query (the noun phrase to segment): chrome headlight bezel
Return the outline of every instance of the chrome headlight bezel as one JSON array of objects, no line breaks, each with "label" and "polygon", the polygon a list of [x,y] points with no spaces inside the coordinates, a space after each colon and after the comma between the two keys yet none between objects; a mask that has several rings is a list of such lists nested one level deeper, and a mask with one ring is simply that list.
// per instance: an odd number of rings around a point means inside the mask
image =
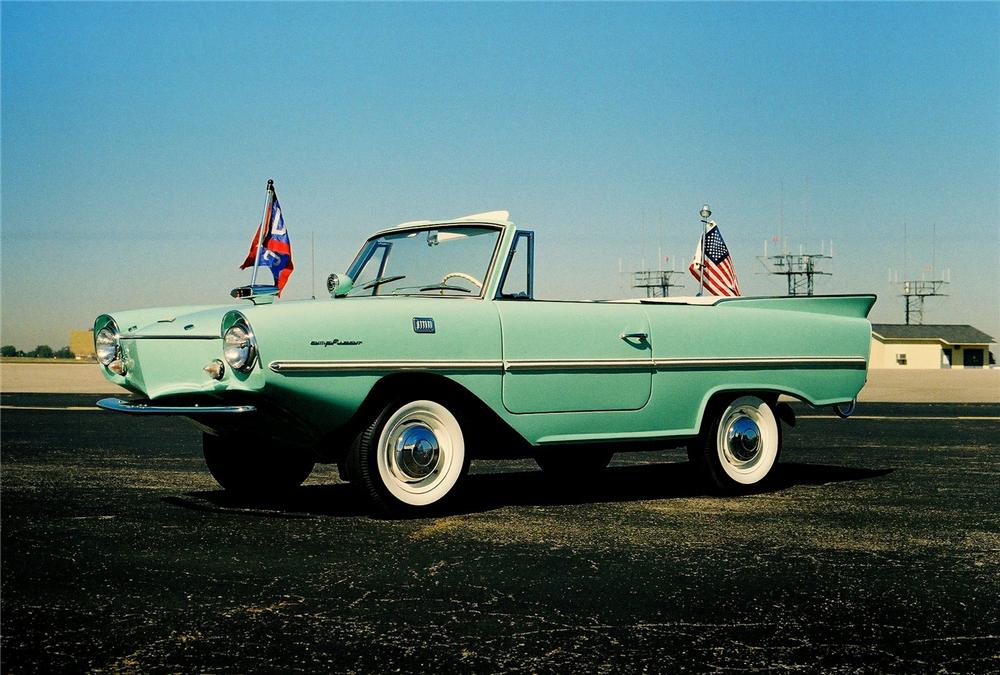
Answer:
[{"label": "chrome headlight bezel", "polygon": [[257,349],[256,342],[253,332],[245,318],[241,317],[223,332],[223,359],[229,367],[236,371],[246,373],[252,370],[257,360]]},{"label": "chrome headlight bezel", "polygon": [[107,367],[121,355],[121,348],[120,335],[117,325],[112,321],[106,324],[96,332],[94,337],[95,345],[95,355],[98,360],[103,366]]}]

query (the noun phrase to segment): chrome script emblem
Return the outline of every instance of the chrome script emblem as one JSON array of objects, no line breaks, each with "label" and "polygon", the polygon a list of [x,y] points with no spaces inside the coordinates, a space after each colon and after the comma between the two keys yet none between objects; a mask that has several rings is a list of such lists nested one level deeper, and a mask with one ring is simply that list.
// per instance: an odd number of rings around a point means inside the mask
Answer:
[{"label": "chrome script emblem", "polygon": [[332,340],[312,340],[310,343],[311,346],[353,346],[362,344],[362,341],[358,340],[348,340],[334,339]]}]

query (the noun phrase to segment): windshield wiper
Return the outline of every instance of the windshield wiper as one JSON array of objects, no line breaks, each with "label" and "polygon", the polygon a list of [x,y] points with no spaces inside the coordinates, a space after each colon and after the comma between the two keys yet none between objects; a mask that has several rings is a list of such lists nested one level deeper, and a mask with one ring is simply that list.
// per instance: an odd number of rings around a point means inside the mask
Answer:
[{"label": "windshield wiper", "polygon": [[455,286],[447,284],[436,284],[418,288],[420,292],[435,290],[451,290],[460,291],[466,293],[471,293],[472,291],[466,288]]},{"label": "windshield wiper", "polygon": [[367,290],[386,283],[399,280],[404,279],[406,275],[396,275],[392,276],[381,277],[369,282],[362,287],[363,290]]}]

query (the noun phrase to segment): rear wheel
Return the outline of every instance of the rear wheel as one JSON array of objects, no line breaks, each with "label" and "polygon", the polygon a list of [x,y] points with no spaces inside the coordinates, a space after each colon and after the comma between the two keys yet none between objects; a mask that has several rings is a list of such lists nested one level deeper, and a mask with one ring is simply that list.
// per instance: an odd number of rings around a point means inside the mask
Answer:
[{"label": "rear wheel", "polygon": [[724,493],[735,493],[744,492],[765,481],[779,458],[781,441],[780,427],[771,405],[767,402],[755,396],[743,396],[715,408],[708,425],[700,436],[692,441],[688,447],[689,458],[712,488]]},{"label": "rear wheel", "polygon": [[202,436],[205,462],[212,476],[225,490],[239,494],[261,496],[288,491],[302,484],[314,468],[314,459],[302,450],[279,446],[272,446],[262,439],[246,435],[230,434],[219,436],[206,433]]},{"label": "rear wheel", "polygon": [[426,513],[452,495],[456,486],[468,470],[468,457],[465,451],[465,436],[458,418],[449,407],[438,401],[423,399],[388,404],[352,446],[346,464],[350,481],[382,514],[392,516],[411,516]]}]

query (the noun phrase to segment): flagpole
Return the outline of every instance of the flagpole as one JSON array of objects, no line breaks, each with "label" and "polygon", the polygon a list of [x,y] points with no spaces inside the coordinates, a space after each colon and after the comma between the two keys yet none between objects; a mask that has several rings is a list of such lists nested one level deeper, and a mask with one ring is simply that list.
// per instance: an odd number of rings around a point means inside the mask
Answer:
[{"label": "flagpole", "polygon": [[704,261],[706,240],[710,222],[708,219],[712,213],[707,203],[705,203],[700,211],[700,215],[704,224],[703,231],[701,235],[700,258],[699,264],[700,268],[700,272],[699,276],[700,286],[698,296],[703,296],[704,284],[705,266]]},{"label": "flagpole", "polygon": [[258,232],[257,243],[257,248],[254,265],[252,273],[251,286],[256,285],[256,280],[265,233],[264,230],[264,225],[271,209],[274,191],[273,184],[273,179],[269,179],[267,184],[265,204]]},{"label": "flagpole", "polygon": [[701,240],[699,268],[700,270],[699,278],[700,284],[698,296],[702,296],[704,289],[704,282],[705,266],[704,262],[705,252],[705,245],[708,227],[707,221],[702,221],[704,224],[703,231],[701,235]]}]

